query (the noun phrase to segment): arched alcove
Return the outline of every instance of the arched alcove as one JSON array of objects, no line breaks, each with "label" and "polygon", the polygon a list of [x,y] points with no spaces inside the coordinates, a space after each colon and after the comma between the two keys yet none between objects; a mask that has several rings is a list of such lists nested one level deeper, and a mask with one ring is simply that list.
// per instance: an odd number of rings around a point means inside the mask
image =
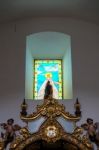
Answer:
[{"label": "arched alcove", "polygon": [[28,99],[33,99],[34,80],[34,60],[37,59],[61,59],[62,61],[62,71],[63,89],[63,99],[72,99],[72,68],[71,51],[71,37],[68,35],[63,33],[57,32],[41,32],[33,34],[27,36],[26,39],[26,62],[25,79],[25,98]]}]

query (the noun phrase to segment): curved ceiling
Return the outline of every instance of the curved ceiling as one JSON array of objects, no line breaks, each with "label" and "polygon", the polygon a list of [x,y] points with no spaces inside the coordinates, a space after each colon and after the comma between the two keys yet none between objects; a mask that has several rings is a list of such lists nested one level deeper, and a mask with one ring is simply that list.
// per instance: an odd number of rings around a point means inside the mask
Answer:
[{"label": "curved ceiling", "polygon": [[72,51],[71,50],[71,44],[70,46],[71,40],[69,35],[58,32],[40,32],[38,33],[29,35],[28,37],[27,35],[26,46],[26,50],[32,51],[31,52],[31,53],[34,59],[62,59],[68,50]]},{"label": "curved ceiling", "polygon": [[25,19],[33,17],[67,17],[75,19],[79,19],[84,21],[88,21],[96,24],[99,25],[99,0],[0,0],[0,23],[5,23],[15,21],[22,19]]}]

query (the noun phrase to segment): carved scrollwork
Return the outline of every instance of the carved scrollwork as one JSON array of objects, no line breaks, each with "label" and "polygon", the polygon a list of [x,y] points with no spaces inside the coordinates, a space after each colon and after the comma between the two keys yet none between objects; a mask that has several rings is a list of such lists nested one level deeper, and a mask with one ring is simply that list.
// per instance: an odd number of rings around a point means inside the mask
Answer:
[{"label": "carved scrollwork", "polygon": [[88,150],[89,149],[93,149],[93,146],[90,142],[87,136],[86,135],[82,135],[83,133],[83,128],[81,127],[76,127],[73,133],[72,132],[72,137],[74,137],[74,138],[79,140],[80,142],[81,143],[82,143],[81,149],[85,144],[85,146]]},{"label": "carved scrollwork", "polygon": [[37,140],[41,139],[41,138],[40,134],[36,133],[37,134],[32,134],[30,135],[26,138],[27,137],[23,138],[18,137],[11,143],[10,148],[12,150],[23,150],[25,147],[33,142],[35,142]]},{"label": "carved scrollwork", "polygon": [[25,116],[20,115],[22,116],[20,116],[23,121],[27,122],[32,121],[36,119],[41,116],[47,117],[45,118],[52,117],[50,118],[54,117],[54,118],[58,116],[63,116],[65,119],[75,121],[75,122],[79,120],[81,118],[78,116],[73,115],[68,112],[65,112],[65,108],[63,104],[59,104],[57,100],[53,99],[47,99],[49,100],[45,100],[43,104],[39,106],[38,104],[37,108],[37,112],[35,112],[32,114]]},{"label": "carved scrollwork", "polygon": [[0,150],[3,150],[4,148],[4,140],[2,139],[0,139]]},{"label": "carved scrollwork", "polygon": [[[62,138],[70,143],[71,143],[77,147],[79,148],[77,149],[84,150],[94,150],[93,147],[93,146],[87,139],[83,141],[80,134],[78,137],[75,133],[75,136],[74,134],[70,135],[72,134],[64,134],[64,136]],[[80,138],[79,139],[79,137],[80,137]]]},{"label": "carved scrollwork", "polygon": [[55,119],[51,118],[50,118],[42,124],[39,130],[40,131],[42,136],[41,135],[42,139],[43,140],[44,140],[48,142],[54,142],[60,139],[64,131],[62,127]]},{"label": "carved scrollwork", "polygon": [[[65,111],[65,108],[63,104],[59,104],[57,100],[56,100],[51,97],[47,98],[49,99],[45,99],[43,104],[39,106],[38,104],[37,109],[37,111],[32,113],[33,114],[26,115],[22,115],[22,112],[20,118],[25,122],[27,123],[35,120],[43,116],[45,119],[43,123],[41,125],[36,133],[30,133],[29,129],[28,131],[28,126],[26,127],[21,128],[20,133],[20,135],[16,137],[14,141],[12,142],[10,146],[10,150],[22,150],[27,146],[32,143],[38,140],[42,140],[48,142],[55,142],[62,139],[68,143],[70,143],[75,147],[76,147],[81,150],[93,150],[93,146],[92,145],[86,136],[83,135],[83,129],[80,127],[76,127],[76,122],[79,121],[80,117],[80,116],[73,115],[68,112]],[[57,119],[58,117],[62,117],[67,120],[70,121],[72,121],[75,125],[75,127],[72,133],[68,133],[67,130],[64,130],[63,126],[59,123]],[[0,144],[0,150],[3,150],[3,140]]]}]

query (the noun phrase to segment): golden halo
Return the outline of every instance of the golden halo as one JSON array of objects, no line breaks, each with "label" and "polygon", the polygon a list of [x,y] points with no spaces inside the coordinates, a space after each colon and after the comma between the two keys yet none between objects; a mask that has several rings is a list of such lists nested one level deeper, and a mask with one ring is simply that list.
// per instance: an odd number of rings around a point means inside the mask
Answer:
[{"label": "golden halo", "polygon": [[47,78],[52,78],[52,73],[46,73],[45,76]]}]

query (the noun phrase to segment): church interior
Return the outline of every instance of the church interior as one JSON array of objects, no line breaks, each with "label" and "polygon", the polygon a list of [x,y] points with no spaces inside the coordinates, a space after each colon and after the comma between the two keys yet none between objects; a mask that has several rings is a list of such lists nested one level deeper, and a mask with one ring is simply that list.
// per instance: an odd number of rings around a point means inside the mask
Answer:
[{"label": "church interior", "polygon": [[[44,149],[53,150],[57,149],[70,150],[99,150],[99,119],[98,115],[99,111],[99,69],[98,65],[99,61],[99,0],[69,0],[71,1],[63,0],[41,0],[43,1],[35,0],[19,0],[11,1],[4,0],[0,2],[0,150],[37,150]],[[62,63],[59,75],[59,80],[55,83],[54,73],[48,70],[49,66],[45,67],[48,71],[44,78],[37,76],[35,60],[47,60],[48,62],[51,60],[61,60]],[[42,93],[42,88],[38,87],[40,82],[36,78],[40,78],[44,86],[49,79],[52,86],[53,92],[44,97],[44,90]],[[57,71],[58,65],[55,65],[53,70]],[[39,95],[43,93],[43,97],[37,96],[39,88]],[[42,70],[38,70],[38,74],[40,74]],[[10,138],[10,132],[12,136]]]}]

